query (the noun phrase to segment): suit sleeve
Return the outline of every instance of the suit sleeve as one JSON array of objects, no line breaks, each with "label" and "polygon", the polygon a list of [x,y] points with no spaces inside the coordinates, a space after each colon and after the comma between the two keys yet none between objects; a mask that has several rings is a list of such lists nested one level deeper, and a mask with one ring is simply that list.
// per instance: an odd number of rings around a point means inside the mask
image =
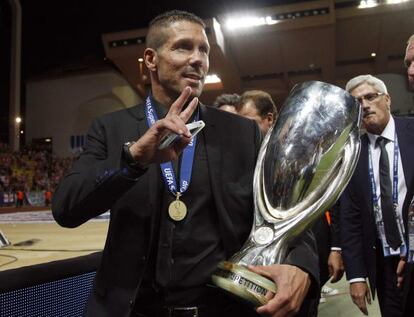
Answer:
[{"label": "suit sleeve", "polygon": [[349,280],[356,278],[366,278],[368,275],[364,259],[363,236],[363,232],[361,214],[360,208],[354,193],[351,180],[340,199],[340,223],[342,247],[342,252],[347,278]]},{"label": "suit sleeve", "polygon": [[288,254],[284,264],[288,264],[296,266],[300,268],[310,274],[312,281],[312,285],[319,288],[319,263],[316,242],[313,232],[309,229],[292,241],[291,246],[288,251]]},{"label": "suit sleeve", "polygon": [[340,210],[340,205],[339,200],[330,208],[331,226],[330,224],[331,243],[330,247],[333,248],[331,247],[341,248],[340,229],[340,218],[339,220],[340,214],[339,216]]},{"label": "suit sleeve", "polygon": [[113,145],[110,150],[108,143],[107,118],[103,118],[95,119],[91,127],[88,132],[84,149],[78,160],[74,164],[72,170],[65,176],[59,185],[54,195],[52,203],[52,210],[55,220],[61,225],[65,227],[75,227],[109,210],[119,197],[128,189],[135,184],[136,179],[146,171],[133,171],[127,167],[122,158],[122,141],[119,141],[119,146]]}]

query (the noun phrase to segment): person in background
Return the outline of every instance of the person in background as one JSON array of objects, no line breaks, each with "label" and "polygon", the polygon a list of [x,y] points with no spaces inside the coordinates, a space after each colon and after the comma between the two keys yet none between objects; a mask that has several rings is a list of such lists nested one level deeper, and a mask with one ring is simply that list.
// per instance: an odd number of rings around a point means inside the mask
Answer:
[{"label": "person in background", "polygon": [[241,97],[241,104],[238,113],[242,116],[256,121],[264,136],[266,134],[275,121],[278,115],[278,112],[275,104],[271,97],[267,92],[260,90],[251,90],[243,93]]},{"label": "person in background", "polygon": [[51,202],[52,197],[52,193],[50,189],[46,190],[44,194],[45,195],[44,199],[45,197],[45,206],[49,206]]},{"label": "person in background", "polygon": [[[407,68],[407,72],[408,86],[411,91],[414,92],[414,34],[409,37],[405,53],[404,63]],[[406,288],[404,291],[405,296],[404,300],[405,304],[405,308],[404,312],[405,316],[409,316],[409,312],[414,312],[414,301],[412,300],[414,297],[414,288],[409,286],[414,284],[414,274],[411,274],[411,280],[407,280],[404,284],[404,288]],[[412,201],[410,205],[409,216],[410,218],[410,211],[414,213],[414,201]],[[412,227],[414,231],[414,223],[409,223],[408,230]],[[411,233],[414,238],[414,233],[409,232],[409,237]],[[412,266],[412,263],[408,263],[406,264]],[[411,253],[414,252],[412,249]],[[412,267],[411,270],[414,270]]]},{"label": "person in background", "polygon": [[18,191],[17,189],[16,196],[16,208],[19,208],[23,206],[24,198],[24,194],[23,190],[19,189]]},{"label": "person in background", "polygon": [[414,91],[414,34],[412,35],[411,35],[407,42],[407,44],[404,61],[405,65],[407,68],[407,75],[409,87],[410,91]]},{"label": "person in background", "polygon": [[218,109],[226,111],[237,114],[238,113],[238,109],[240,105],[240,96],[237,94],[223,94],[219,96],[218,96],[215,101],[213,105],[213,106],[218,108]]},{"label": "person in background", "polygon": [[350,294],[354,303],[364,314],[368,315],[367,303],[371,304],[371,296],[367,282],[368,279],[373,297],[377,291],[379,304],[382,316],[414,316],[414,311],[404,311],[404,293],[413,289],[414,284],[407,285],[412,277],[412,265],[407,265],[408,238],[407,225],[409,207],[414,191],[414,166],[411,161],[414,156],[414,120],[407,118],[394,118],[391,114],[391,98],[383,81],[371,75],[362,75],[351,79],[346,86],[346,90],[360,102],[363,113],[363,125],[367,133],[361,136],[361,153],[354,173],[340,200],[340,220],[342,251],[347,278],[350,284]]},{"label": "person in background", "polygon": [[325,213],[320,219],[316,221],[312,228],[312,230],[315,236],[318,249],[321,290],[320,295],[320,303],[325,303],[327,297],[336,295],[340,292],[336,289],[324,284],[328,283],[326,282],[335,283],[342,279],[344,272],[344,268],[341,250],[339,216],[339,201],[330,208]]}]

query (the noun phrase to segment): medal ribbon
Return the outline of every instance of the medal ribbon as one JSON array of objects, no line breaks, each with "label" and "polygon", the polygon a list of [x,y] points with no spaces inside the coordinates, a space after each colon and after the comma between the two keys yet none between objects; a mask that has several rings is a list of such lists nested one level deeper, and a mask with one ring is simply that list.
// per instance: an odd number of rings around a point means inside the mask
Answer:
[{"label": "medal ribbon", "polygon": [[[171,161],[165,162],[160,164],[161,172],[163,176],[164,182],[167,187],[174,197],[178,197],[182,195],[188,188],[190,183],[192,172],[193,163],[194,159],[197,136],[194,136],[183,152],[182,157],[180,172],[180,187],[178,192],[177,187],[177,183],[173,165]],[[151,127],[158,119],[156,111],[152,104],[151,97],[147,96],[145,104],[145,112],[147,120],[148,126]],[[199,116],[198,110],[194,118],[193,122],[197,121]]]}]

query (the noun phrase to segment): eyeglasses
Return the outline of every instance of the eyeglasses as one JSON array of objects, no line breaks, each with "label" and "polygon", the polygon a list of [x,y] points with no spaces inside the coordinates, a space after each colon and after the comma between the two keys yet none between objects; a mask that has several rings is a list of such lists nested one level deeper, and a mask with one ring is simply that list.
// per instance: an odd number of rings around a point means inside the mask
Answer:
[{"label": "eyeglasses", "polygon": [[369,103],[372,103],[380,96],[384,95],[384,93],[380,93],[378,92],[376,93],[369,93],[363,96],[356,98],[359,102],[361,105],[364,99],[366,101]]}]

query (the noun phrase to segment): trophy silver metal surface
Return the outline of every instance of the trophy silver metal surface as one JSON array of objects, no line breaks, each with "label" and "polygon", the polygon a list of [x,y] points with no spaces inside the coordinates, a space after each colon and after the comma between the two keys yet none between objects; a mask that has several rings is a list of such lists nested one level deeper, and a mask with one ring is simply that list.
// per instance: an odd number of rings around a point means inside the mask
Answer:
[{"label": "trophy silver metal surface", "polygon": [[268,292],[277,293],[277,286],[272,281],[248,270],[246,265],[269,265],[283,262],[290,242],[305,230],[328,208],[335,202],[349,181],[358,160],[360,147],[359,130],[361,119],[361,112],[359,104],[351,95],[341,88],[322,82],[312,81],[296,85],[288,97],[273,128],[267,133],[260,150],[254,174],[253,188],[254,194],[254,223],[249,237],[240,251],[227,261],[220,262],[212,277],[213,283],[225,290],[246,300],[256,306],[261,306],[268,301],[265,296]]}]

